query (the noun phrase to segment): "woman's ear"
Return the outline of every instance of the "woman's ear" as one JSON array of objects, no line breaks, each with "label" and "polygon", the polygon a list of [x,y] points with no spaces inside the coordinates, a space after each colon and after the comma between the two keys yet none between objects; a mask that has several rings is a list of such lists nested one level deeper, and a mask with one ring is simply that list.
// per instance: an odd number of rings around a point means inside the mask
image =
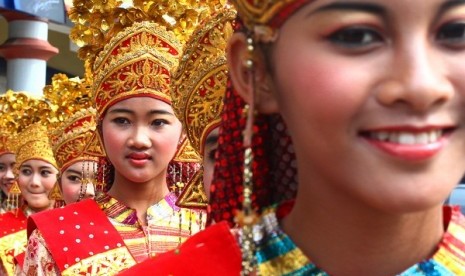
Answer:
[{"label": "woman's ear", "polygon": [[[265,57],[259,50],[255,50],[252,57],[248,49],[247,37],[242,33],[236,33],[230,38],[227,54],[228,63],[231,79],[234,87],[238,94],[243,98],[246,103],[250,104],[255,96],[255,106],[258,111],[265,114],[276,113],[278,110],[278,106],[275,92],[273,89],[270,73],[266,65]],[[253,58],[253,75],[247,64],[249,58]],[[254,81],[252,77],[256,78]]]}]

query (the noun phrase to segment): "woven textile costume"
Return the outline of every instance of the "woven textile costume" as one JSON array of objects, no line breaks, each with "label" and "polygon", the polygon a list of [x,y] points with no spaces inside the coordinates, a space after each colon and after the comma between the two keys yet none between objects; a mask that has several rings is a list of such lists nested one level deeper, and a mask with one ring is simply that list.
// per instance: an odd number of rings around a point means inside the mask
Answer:
[{"label": "woven textile costume", "polygon": [[[278,220],[290,212],[293,203],[288,201],[294,199],[297,188],[297,173],[295,157],[291,141],[282,118],[276,115],[266,115],[258,114],[254,116],[252,143],[251,146],[253,157],[251,165],[253,189],[251,200],[251,208],[259,213],[259,217],[253,227],[253,231],[250,236],[252,245],[247,245],[246,237],[243,231],[240,241],[243,251],[242,269],[248,265],[243,263],[248,250],[255,253],[250,260],[254,270],[261,275],[328,275],[309,260],[280,228]],[[217,153],[219,157],[215,166],[215,176],[212,185],[211,208],[211,218],[216,221],[226,220],[232,225],[236,224],[235,217],[237,212],[243,210],[244,156],[243,131],[246,127],[247,119],[243,114],[248,111],[245,102],[230,88],[226,93]],[[444,207],[444,215],[446,232],[436,251],[431,258],[415,265],[399,275],[464,275],[465,267],[465,219],[457,208]],[[244,32],[256,42],[271,42],[286,19],[310,0],[272,0],[268,1],[232,0],[233,4],[237,9]]]},{"label": "woven textile costume", "polygon": [[[93,84],[91,88],[98,122],[104,117],[108,108],[122,100],[134,97],[149,97],[171,104],[170,89],[170,72],[176,68],[183,45],[201,19],[216,9],[217,2],[211,0],[207,5],[203,3],[168,1],[133,1],[132,5],[127,3],[123,6],[121,1],[93,1],[75,0],[69,17],[75,24],[70,36],[80,46],[79,55],[87,63],[86,79]],[[147,209],[147,226],[140,225],[135,211],[106,193],[102,193],[93,200],[85,200],[50,212],[45,216],[38,216],[28,222],[28,232],[29,238],[27,258],[31,259],[24,268],[27,273],[49,275],[113,275],[152,256],[176,248],[190,236],[202,229],[205,224],[206,215],[204,211],[178,207],[176,193],[170,193],[163,199]],[[95,136],[98,141],[90,141],[91,144],[100,142],[100,136]]]}]

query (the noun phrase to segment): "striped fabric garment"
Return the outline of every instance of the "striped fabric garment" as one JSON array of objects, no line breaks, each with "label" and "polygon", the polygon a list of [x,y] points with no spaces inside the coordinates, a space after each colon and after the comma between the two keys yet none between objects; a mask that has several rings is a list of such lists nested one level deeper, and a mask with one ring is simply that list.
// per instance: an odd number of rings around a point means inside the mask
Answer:
[{"label": "striped fabric garment", "polygon": [[142,226],[138,220],[136,211],[119,202],[105,193],[95,199],[98,204],[105,213],[109,219],[121,236],[129,250],[137,262],[140,262],[159,253],[162,253],[176,248],[189,237],[201,230],[205,227],[206,213],[202,210],[197,210],[177,207],[175,204],[177,198],[175,194],[169,193],[163,200],[152,206],[147,211],[147,226]]},{"label": "striped fabric garment", "polygon": [[[280,228],[274,211],[270,211],[264,215],[262,225],[256,229],[256,233],[265,233],[261,238],[259,234],[256,239],[257,243],[257,252],[256,257],[260,275],[292,275],[325,276],[329,274],[318,268],[311,262],[295,244]],[[447,225],[447,230],[442,239],[435,254],[431,258],[414,265],[398,276],[440,276],[465,275],[465,218],[461,213],[459,207],[444,207],[444,211],[445,225]]]}]

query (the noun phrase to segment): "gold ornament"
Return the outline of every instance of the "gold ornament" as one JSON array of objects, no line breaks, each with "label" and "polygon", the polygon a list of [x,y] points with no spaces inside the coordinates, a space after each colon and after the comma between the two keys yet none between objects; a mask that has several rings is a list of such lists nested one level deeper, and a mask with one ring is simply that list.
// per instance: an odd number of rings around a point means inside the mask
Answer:
[{"label": "gold ornament", "polygon": [[38,122],[28,126],[16,136],[12,142],[12,148],[16,156],[16,169],[20,167],[25,161],[33,159],[37,160],[41,160],[49,163],[56,168],[58,168],[51,146],[49,138],[48,133],[47,127]]}]

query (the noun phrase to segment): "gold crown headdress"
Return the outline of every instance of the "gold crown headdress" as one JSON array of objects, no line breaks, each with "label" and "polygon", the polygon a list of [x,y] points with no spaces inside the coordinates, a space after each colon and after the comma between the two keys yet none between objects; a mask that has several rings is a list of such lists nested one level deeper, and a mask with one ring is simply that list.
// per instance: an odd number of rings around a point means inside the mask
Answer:
[{"label": "gold crown headdress", "polygon": [[231,9],[225,9],[217,14],[214,18],[211,18],[194,33],[191,38],[186,44],[183,56],[177,69],[172,76],[172,84],[171,94],[173,101],[173,108],[177,117],[181,120],[193,147],[201,156],[203,153],[203,147],[208,131],[219,125],[223,102],[223,98],[226,90],[228,79],[228,73],[226,61],[226,52],[227,43],[233,32],[233,22],[236,16],[236,12]]},{"label": "gold crown headdress", "polygon": [[266,41],[272,39],[274,36],[274,29],[279,28],[287,18],[299,8],[311,0],[265,0],[261,1],[253,0],[231,0],[231,2],[236,8],[241,19],[245,26],[257,36],[259,41],[262,39]]},{"label": "gold crown headdress", "polygon": [[[189,140],[196,152],[202,156],[204,144],[208,132],[219,125],[223,104],[223,99],[227,86],[228,76],[225,52],[228,40],[233,32],[233,22],[236,17],[236,12],[231,8],[226,8],[221,10],[213,17],[207,19],[193,34],[185,46],[184,53],[177,69],[172,76],[172,84],[171,94],[173,101],[173,108],[177,116],[181,121],[186,132]],[[187,207],[206,208],[207,200],[202,181],[202,170],[199,170],[193,177],[184,189],[178,199],[177,205]]]},{"label": "gold crown headdress", "polygon": [[86,60],[87,73],[93,72],[95,76],[87,75],[88,80],[92,77],[95,105],[100,119],[108,107],[117,102],[132,96],[149,96],[171,103],[169,92],[170,71],[177,66],[177,61],[181,52],[181,45],[185,42],[199,22],[218,8],[225,5],[225,0],[207,1],[181,1],[167,0],[163,1],[145,0],[134,0],[126,8],[122,7],[122,1],[114,0],[103,1],[97,0],[74,0],[74,6],[70,12],[70,18],[75,24],[69,37],[80,46],[79,57]]},{"label": "gold crown headdress", "polygon": [[46,125],[53,120],[53,116],[55,107],[43,99],[37,99],[20,92],[8,91],[4,96],[0,98],[0,105],[2,109],[2,125],[8,126],[7,128],[16,130],[17,134],[9,140],[8,146],[16,155],[16,163],[18,168],[25,160],[36,159],[43,160],[57,167],[50,143]]},{"label": "gold crown headdress", "polygon": [[89,160],[98,161],[98,157],[105,155],[98,145],[93,145],[89,143],[96,134],[96,113],[95,109],[91,107],[91,98],[89,86],[86,81],[78,78],[69,78],[63,74],[56,74],[52,79],[52,84],[44,87],[44,96],[57,106],[56,115],[56,120],[51,131],[51,139],[52,147],[56,160],[61,172],[74,163],[78,161]]}]

